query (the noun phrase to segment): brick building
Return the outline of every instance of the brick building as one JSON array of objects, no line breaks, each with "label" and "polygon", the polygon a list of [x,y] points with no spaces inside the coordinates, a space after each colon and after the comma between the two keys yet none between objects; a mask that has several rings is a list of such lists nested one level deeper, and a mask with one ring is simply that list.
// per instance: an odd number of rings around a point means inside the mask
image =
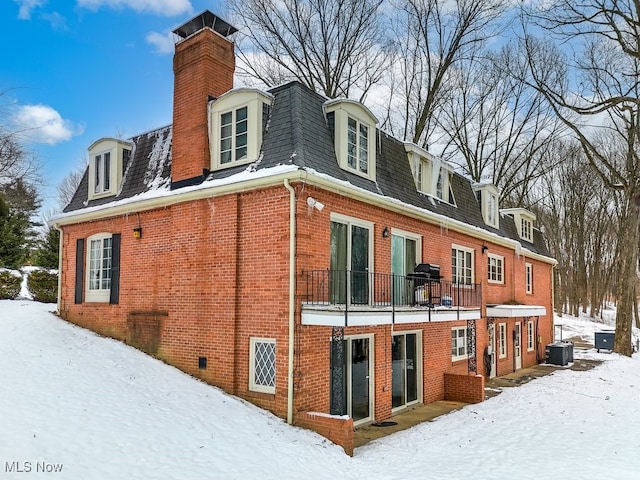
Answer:
[{"label": "brick building", "polygon": [[89,166],[70,204],[51,223],[62,231],[59,311],[63,318],[135,346],[195,376],[269,410],[293,423],[317,430],[351,451],[353,426],[386,419],[410,405],[445,399],[482,402],[485,377],[501,375],[542,361],[546,344],[552,341],[552,260],[535,225],[535,215],[523,209],[498,210],[498,192],[493,185],[475,185],[417,145],[400,141],[377,129],[377,119],[363,104],[345,99],[328,100],[294,81],[271,89],[233,88],[235,28],[207,11],[178,28],[174,60],[175,86],[173,124],[126,140],[102,138],[89,147]]}]

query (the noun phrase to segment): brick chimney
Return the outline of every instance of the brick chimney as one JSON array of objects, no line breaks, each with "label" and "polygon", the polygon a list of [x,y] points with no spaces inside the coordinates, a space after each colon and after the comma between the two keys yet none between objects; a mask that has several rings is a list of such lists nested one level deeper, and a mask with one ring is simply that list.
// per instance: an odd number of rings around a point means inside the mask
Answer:
[{"label": "brick chimney", "polygon": [[208,133],[207,105],[211,97],[216,98],[233,88],[233,79],[235,67],[234,44],[227,37],[238,30],[209,11],[206,11],[173,31],[181,39],[176,43],[173,64],[174,82],[172,157],[171,175],[173,188],[200,183],[210,167],[210,155]]}]

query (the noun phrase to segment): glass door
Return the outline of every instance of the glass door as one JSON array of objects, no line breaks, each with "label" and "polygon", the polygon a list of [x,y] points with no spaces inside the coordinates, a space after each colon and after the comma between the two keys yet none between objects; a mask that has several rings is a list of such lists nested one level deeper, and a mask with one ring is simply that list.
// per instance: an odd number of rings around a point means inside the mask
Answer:
[{"label": "glass door", "polygon": [[416,254],[417,240],[406,238],[396,234],[392,235],[391,250],[391,271],[393,278],[394,303],[397,305],[403,305],[412,304],[411,297],[413,294],[413,285],[410,284],[405,277],[409,273],[413,272],[417,263],[416,258]]},{"label": "glass door", "polygon": [[369,304],[369,299],[369,229],[353,225],[351,227],[351,304]]},{"label": "glass door", "polygon": [[522,368],[521,343],[521,323],[517,321],[515,325],[514,336],[514,369],[517,370]]},{"label": "glass door", "polygon": [[362,421],[370,418],[371,408],[371,387],[370,338],[355,338],[350,340],[350,365],[348,365],[349,386],[351,391],[349,397],[349,413],[355,422]]},{"label": "glass door", "polygon": [[397,408],[405,406],[418,400],[419,383],[420,379],[417,334],[413,333],[397,334],[392,337],[392,408]]},{"label": "glass door", "polygon": [[330,299],[332,304],[345,304],[348,297],[351,304],[369,304],[369,298],[370,229],[366,227],[333,221],[331,225],[330,250]]}]

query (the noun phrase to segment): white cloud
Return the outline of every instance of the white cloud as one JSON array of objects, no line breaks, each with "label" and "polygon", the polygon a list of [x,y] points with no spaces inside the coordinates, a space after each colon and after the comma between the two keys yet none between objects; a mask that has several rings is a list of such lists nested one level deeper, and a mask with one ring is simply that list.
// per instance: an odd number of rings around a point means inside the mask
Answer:
[{"label": "white cloud", "polygon": [[189,0],[77,0],[78,6],[87,8],[92,10],[96,10],[103,6],[116,9],[123,9],[128,8],[140,12],[145,11],[167,16],[174,16],[192,12],[192,6]]},{"label": "white cloud", "polygon": [[83,128],[75,125],[71,122],[62,118],[60,114],[50,106],[44,105],[25,105],[18,107],[16,114],[16,122],[21,130],[24,138],[30,142],[54,145],[60,142],[69,140],[73,136],[82,133]]},{"label": "white cloud", "polygon": [[156,49],[156,53],[164,54],[168,54],[173,53],[174,49],[174,40],[173,35],[171,32],[163,34],[156,32],[150,32],[146,37],[147,42],[153,45]]},{"label": "white cloud", "polygon": [[47,2],[47,0],[13,0],[20,6],[18,16],[19,19],[29,20],[31,17],[31,12],[34,8],[44,6]]},{"label": "white cloud", "polygon": [[66,18],[57,12],[54,12],[49,14],[42,14],[42,18],[50,23],[53,29],[57,31],[64,31],[68,30],[66,23]]}]

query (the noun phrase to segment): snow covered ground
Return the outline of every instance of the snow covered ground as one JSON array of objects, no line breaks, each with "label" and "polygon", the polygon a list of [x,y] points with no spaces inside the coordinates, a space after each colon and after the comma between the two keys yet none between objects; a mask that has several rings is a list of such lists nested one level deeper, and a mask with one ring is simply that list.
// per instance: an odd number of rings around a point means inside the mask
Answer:
[{"label": "snow covered ground", "polygon": [[[353,459],[318,434],[290,426],[274,416],[192,378],[125,345],[71,325],[48,313],[56,307],[27,301],[0,301],[0,478],[117,479],[323,479],[501,479],[558,478],[577,479],[640,479],[640,354],[628,359],[614,354],[576,351],[576,355],[604,361],[602,365],[584,373],[563,369],[519,387],[506,389],[496,397],[356,449]],[[563,325],[563,338],[580,334],[593,343],[593,332],[603,326],[586,320],[565,318],[556,320]]]}]

